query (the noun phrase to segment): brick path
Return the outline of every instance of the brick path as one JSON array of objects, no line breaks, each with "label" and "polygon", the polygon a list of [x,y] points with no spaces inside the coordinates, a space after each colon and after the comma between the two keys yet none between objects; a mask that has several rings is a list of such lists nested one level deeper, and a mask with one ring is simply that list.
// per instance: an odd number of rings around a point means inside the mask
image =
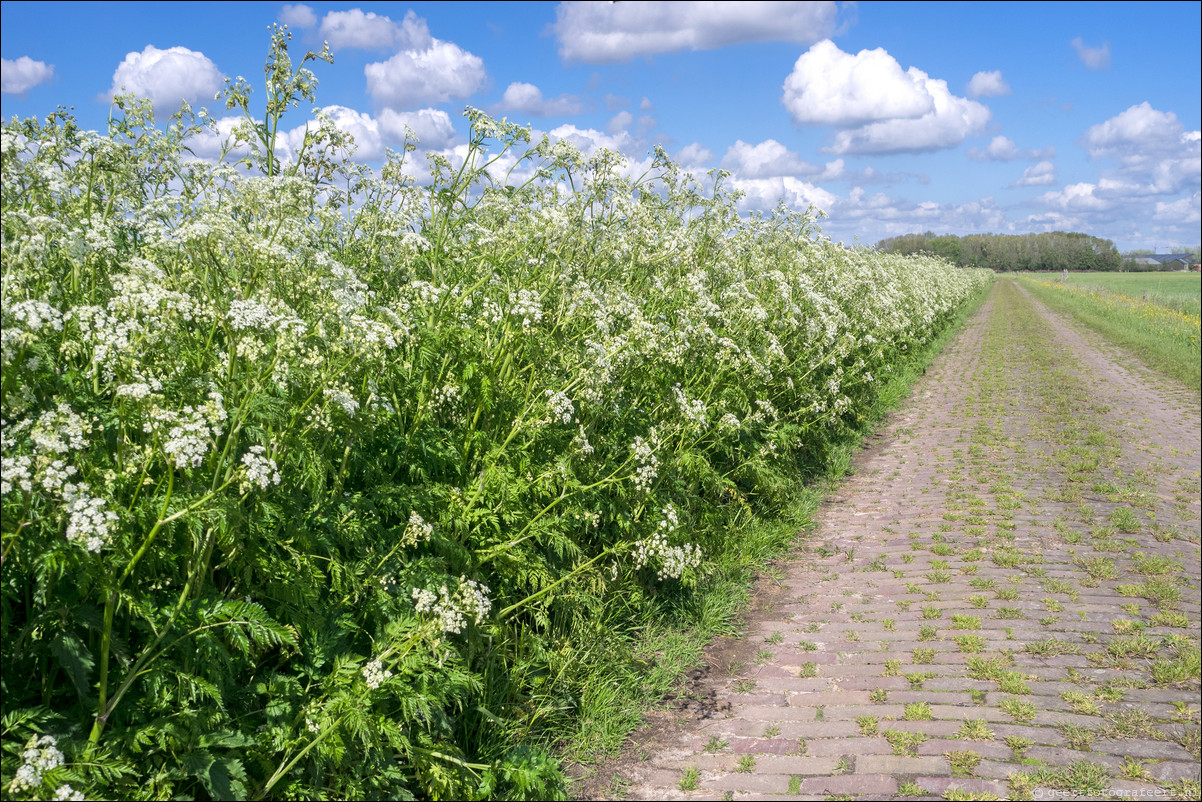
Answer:
[{"label": "brick path", "polygon": [[806,557],[786,568],[783,599],[748,628],[739,660],[711,668],[708,690],[719,702],[717,713],[679,711],[671,731],[635,748],[647,758],[625,762],[621,784],[629,798],[1045,798],[1075,790],[1085,798],[1196,793],[1198,774],[1198,676],[1177,682],[1172,666],[1196,653],[1199,634],[1199,406],[1197,394],[1175,389],[1056,317],[1003,278],[987,303],[916,387],[912,398],[822,511]]}]

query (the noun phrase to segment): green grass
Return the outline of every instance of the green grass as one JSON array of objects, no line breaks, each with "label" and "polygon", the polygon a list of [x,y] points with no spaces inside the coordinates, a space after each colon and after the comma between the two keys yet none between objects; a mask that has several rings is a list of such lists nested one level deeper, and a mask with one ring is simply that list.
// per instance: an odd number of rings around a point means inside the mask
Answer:
[{"label": "green grass", "polygon": [[1126,297],[1143,300],[1143,294],[1147,292],[1149,300],[1187,312],[1197,314],[1202,296],[1202,277],[1195,273],[1167,272],[1134,272],[1112,273],[1082,272],[1069,274],[1067,283],[1075,287],[1099,287]]},{"label": "green grass", "polygon": [[[1131,351],[1148,366],[1197,390],[1202,386],[1202,343],[1199,336],[1198,276],[1182,274],[1180,287],[1165,283],[1165,293],[1155,295],[1164,304],[1143,300],[1134,278],[1123,293],[1095,285],[1087,286],[1071,283],[1067,286],[1045,278],[1021,277],[1022,286],[1048,306],[1065,313],[1098,332],[1106,339]],[[1190,292],[1193,299],[1192,311],[1186,311]]]}]

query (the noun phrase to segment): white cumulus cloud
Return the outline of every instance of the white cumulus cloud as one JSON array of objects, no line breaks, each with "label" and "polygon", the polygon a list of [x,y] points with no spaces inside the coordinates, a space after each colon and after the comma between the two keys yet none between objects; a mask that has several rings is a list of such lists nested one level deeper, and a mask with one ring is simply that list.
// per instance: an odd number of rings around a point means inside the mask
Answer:
[{"label": "white cumulus cloud", "polygon": [[985,97],[1011,94],[1012,90],[1003,77],[1001,71],[984,71],[974,74],[968,85],[968,94],[974,97]]},{"label": "white cumulus cloud", "polygon": [[224,88],[224,77],[214,62],[200,52],[181,47],[161,49],[148,45],[140,52],[130,52],[114,71],[111,90],[104,97],[111,98],[117,94],[130,93],[150,99],[157,113],[173,113],[184,99],[193,104],[198,100],[211,101],[215,93]]},{"label": "white cumulus cloud", "polygon": [[0,90],[4,94],[14,94],[19,95],[40,84],[48,82],[52,79],[54,67],[43,62],[35,60],[27,56],[22,56],[15,60],[0,59],[2,63],[0,71]]},{"label": "white cumulus cloud", "polygon": [[1056,183],[1056,167],[1051,161],[1041,161],[1027,168],[1021,177],[1009,186],[1013,187],[1044,186]]},{"label": "white cumulus cloud", "polygon": [[807,176],[818,172],[818,168],[802,159],[797,153],[790,151],[781,143],[771,138],[755,145],[739,140],[729,147],[721,162],[722,168],[741,178],[752,179],[786,176]]},{"label": "white cumulus cloud", "polygon": [[977,134],[984,130],[991,117],[988,108],[974,101],[952,95],[947,88],[946,81],[926,78],[923,83],[934,102],[934,109],[920,117],[912,119],[892,119],[874,123],[849,131],[840,131],[827,151],[839,154],[926,152],[955,147],[961,144],[967,136]]},{"label": "white cumulus cloud", "polygon": [[537,86],[524,82],[513,82],[507,87],[499,104],[503,110],[523,112],[535,116],[573,115],[582,112],[584,108],[578,97],[572,95],[562,94],[554,98],[546,98]]},{"label": "white cumulus cloud", "polygon": [[1188,131],[1174,113],[1160,111],[1145,102],[1131,107],[1114,117],[1088,128],[1081,140],[1092,159],[1108,158],[1116,161],[1126,179],[1147,183],[1155,193],[1170,194],[1202,183],[1202,131]]},{"label": "white cumulus cloud", "polygon": [[702,50],[749,42],[782,41],[808,44],[836,34],[839,10],[835,2],[763,2],[747,0],[743,2],[562,2],[556,8],[556,21],[552,27],[558,40],[560,56],[568,62],[612,63],[629,61],[635,57],[684,50]]},{"label": "white cumulus cloud", "polygon": [[419,17],[412,10],[408,11],[400,24],[395,23],[391,18],[356,8],[346,11],[328,12],[322,20],[320,32],[334,50],[342,48],[354,48],[376,50],[397,47],[410,50],[425,50],[431,46],[432,40],[425,20]]},{"label": "white cumulus cloud", "polygon": [[281,9],[277,18],[282,23],[293,27],[306,29],[314,27],[317,23],[317,18],[315,12],[310,6],[302,4],[286,4]]},{"label": "white cumulus cloud", "polygon": [[606,125],[605,131],[612,135],[617,135],[628,129],[635,119],[629,111],[622,110],[611,118]]},{"label": "white cumulus cloud", "polygon": [[437,109],[427,108],[408,112],[397,112],[390,109],[384,109],[379,116],[380,127],[387,143],[399,145],[404,141],[406,125],[418,138],[422,150],[439,149],[449,147],[457,137],[453,123],[447,112]]},{"label": "white cumulus cloud", "polygon": [[827,39],[802,55],[785,81],[782,101],[797,123],[831,125],[851,130],[840,131],[827,151],[839,154],[911,152],[931,151],[957,146],[969,135],[982,132],[990,118],[990,111],[980,103],[953,95],[944,80],[934,79],[913,66],[903,71],[899,63],[883,49],[863,50],[854,55],[844,52]]},{"label": "white cumulus cloud", "polygon": [[678,164],[687,169],[692,168],[706,167],[714,161],[714,155],[710,150],[700,143],[694,142],[677,151],[673,157]]},{"label": "white cumulus cloud", "polygon": [[800,57],[784,83],[783,103],[796,121],[802,124],[826,124],[844,127],[888,119],[921,117],[934,109],[934,100],[926,87],[926,74],[912,67],[906,71],[883,49],[863,50],[854,55],[842,51],[828,39],[816,44]]},{"label": "white cumulus cloud", "polygon": [[1109,67],[1111,62],[1110,46],[1108,42],[1104,43],[1101,47],[1093,48],[1086,46],[1081,37],[1076,37],[1071,43],[1079,58],[1088,68],[1097,70]]},{"label": "white cumulus cloud", "polygon": [[1026,149],[1020,148],[1008,137],[1000,135],[994,137],[986,148],[972,147],[966,153],[968,158],[979,161],[1011,161],[1023,159],[1030,160],[1035,160],[1051,158],[1055,155],[1055,149],[1053,145],[1040,149]]},{"label": "white cumulus cloud", "polygon": [[811,205],[817,209],[829,212],[838,202],[838,197],[826,190],[814,184],[792,176],[742,179],[736,176],[732,180],[733,187],[743,192],[744,196],[739,203],[740,208],[747,210],[765,210],[773,208],[782,198],[789,207],[796,209],[803,209]]},{"label": "white cumulus cloud", "polygon": [[364,69],[369,95],[380,105],[397,110],[428,104],[466,98],[483,88],[487,79],[482,59],[450,42],[432,39],[428,48],[402,50],[384,62],[368,63]]}]

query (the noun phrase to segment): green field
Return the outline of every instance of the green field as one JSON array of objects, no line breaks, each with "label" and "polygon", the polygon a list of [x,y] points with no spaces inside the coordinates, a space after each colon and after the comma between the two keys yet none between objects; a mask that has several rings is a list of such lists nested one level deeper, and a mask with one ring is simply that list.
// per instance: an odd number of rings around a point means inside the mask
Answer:
[{"label": "green field", "polygon": [[1147,365],[1197,390],[1202,384],[1200,372],[1199,301],[1199,275],[1183,273],[1086,273],[1071,275],[1065,283],[1057,276],[1026,274],[1019,277],[1023,285],[1045,303],[1076,318],[1111,341],[1132,351]]},{"label": "green field", "polygon": [[1112,273],[1085,272],[1070,274],[1067,280],[1068,284],[1100,287],[1117,294],[1133,298],[1143,299],[1146,291],[1147,299],[1184,312],[1198,313],[1202,288],[1202,274],[1177,272],[1134,272]]}]

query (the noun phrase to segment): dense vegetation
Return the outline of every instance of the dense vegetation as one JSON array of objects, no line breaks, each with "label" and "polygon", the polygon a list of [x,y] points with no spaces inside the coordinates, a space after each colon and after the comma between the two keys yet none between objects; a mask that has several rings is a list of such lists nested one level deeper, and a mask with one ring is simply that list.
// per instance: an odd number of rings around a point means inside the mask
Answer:
[{"label": "dense vegetation", "polygon": [[857,424],[882,383],[989,279],[934,258],[849,251],[818,236],[808,212],[740,217],[719,173],[705,193],[659,151],[651,173],[634,180],[615,153],[583,154],[472,110],[470,152],[461,164],[432,155],[427,184],[408,178],[405,149],[375,172],[351,160],[349,139],[318,114],[296,159],[282,161],[274,147],[281,114],[313,94],[313,73],[288,58],[286,33],[277,30],[267,68],[267,117],[252,120],[248,86],[233,84],[226,101],[246,114],[219,164],[193,159],[186,146],[205,121],[184,110],[160,129],[144,104],[120,100],[108,133],[83,132],[65,112],[3,127],[2,557],[3,787],[11,798],[362,798],[541,798],[564,793],[549,741],[572,726],[597,667],[631,662],[630,645],[647,622],[693,604],[720,559],[740,551],[751,521],[826,460],[832,443]]},{"label": "dense vegetation", "polygon": [[876,247],[886,252],[901,254],[929,254],[943,257],[958,265],[987,268],[997,271],[1115,271],[1121,269],[1122,259],[1111,241],[1076,232],[1056,232],[1020,235],[978,234],[960,237],[953,235],[934,235],[931,231],[920,234],[908,234],[882,240]]}]

